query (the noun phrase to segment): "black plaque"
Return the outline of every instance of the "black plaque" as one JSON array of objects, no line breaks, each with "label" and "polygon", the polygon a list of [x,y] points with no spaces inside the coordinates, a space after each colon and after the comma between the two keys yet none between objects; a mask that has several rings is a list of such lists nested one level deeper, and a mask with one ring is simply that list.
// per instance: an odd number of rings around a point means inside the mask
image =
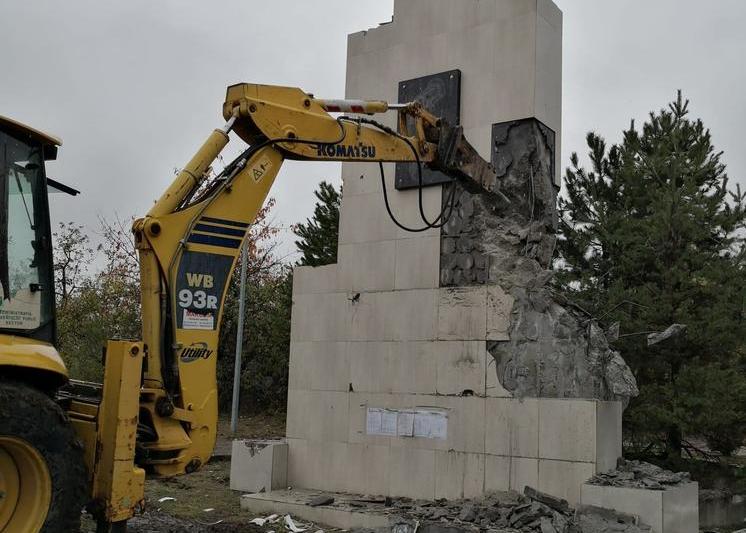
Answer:
[{"label": "black plaque", "polygon": [[[400,82],[398,90],[398,99],[400,103],[419,101],[430,111],[453,125],[460,123],[460,88],[461,74],[460,70],[453,70]],[[408,163],[397,163],[395,177],[395,188],[400,190],[418,187],[419,183],[416,164]],[[450,182],[452,179],[440,172],[432,171],[423,167],[423,186],[435,185]],[[411,132],[414,126],[409,124]]]}]

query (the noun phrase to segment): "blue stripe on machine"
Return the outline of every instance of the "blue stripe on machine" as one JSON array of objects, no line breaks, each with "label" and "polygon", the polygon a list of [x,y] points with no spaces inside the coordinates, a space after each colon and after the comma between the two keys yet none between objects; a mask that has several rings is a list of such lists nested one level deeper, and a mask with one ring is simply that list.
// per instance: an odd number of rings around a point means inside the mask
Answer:
[{"label": "blue stripe on machine", "polygon": [[198,223],[195,225],[194,230],[198,231],[221,234],[243,238],[245,231],[244,229],[225,228],[225,227]]},{"label": "blue stripe on machine", "polygon": [[238,248],[241,246],[242,240],[238,240],[234,239],[196,233],[192,233],[188,238],[187,242],[231,248]]},{"label": "blue stripe on machine", "polygon": [[209,223],[214,223],[243,228],[246,228],[250,225],[247,223],[239,222],[235,221],[220,219],[204,216],[200,220]]}]

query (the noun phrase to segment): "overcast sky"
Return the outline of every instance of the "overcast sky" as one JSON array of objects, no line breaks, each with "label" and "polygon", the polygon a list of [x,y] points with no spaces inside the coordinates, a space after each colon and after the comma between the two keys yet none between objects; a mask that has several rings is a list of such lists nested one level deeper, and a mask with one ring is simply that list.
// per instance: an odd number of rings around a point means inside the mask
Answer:
[{"label": "overcast sky", "polygon": [[[49,165],[50,176],[83,191],[80,197],[54,196],[52,222],[72,220],[96,230],[98,217],[142,215],[213,128],[222,124],[221,109],[226,85],[243,81],[299,86],[322,97],[343,97],[347,34],[372,27],[391,18],[394,0],[317,0],[313,2],[282,0],[159,1],[45,0],[1,0],[0,5],[0,113],[63,137],[59,160]],[[712,131],[716,147],[724,152],[731,179],[743,183],[746,178],[746,153],[743,130],[746,119],[746,0],[556,0],[564,15],[563,168],[571,151],[584,151],[586,131],[593,129],[614,142],[633,117],[641,122],[650,110],[665,106],[679,88],[691,99],[692,116],[701,117]],[[309,217],[313,208],[313,191],[321,178],[339,182],[338,165],[330,163],[301,164],[287,163],[271,194],[278,200],[274,218],[285,227]],[[286,231],[286,243],[293,239]]]}]

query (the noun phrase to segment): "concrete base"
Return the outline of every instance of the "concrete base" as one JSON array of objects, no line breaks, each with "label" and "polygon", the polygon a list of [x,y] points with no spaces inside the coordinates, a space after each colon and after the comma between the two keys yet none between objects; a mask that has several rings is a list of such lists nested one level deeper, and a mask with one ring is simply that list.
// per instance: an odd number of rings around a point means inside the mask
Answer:
[{"label": "concrete base", "polygon": [[[242,509],[247,510],[256,515],[289,514],[294,518],[341,529],[354,529],[363,528],[370,529],[387,528],[396,517],[387,513],[384,507],[379,514],[368,509],[364,512],[357,511],[355,506],[349,503],[358,496],[346,494],[297,489],[290,489],[254,494],[242,495],[240,503]],[[316,507],[310,507],[307,503],[313,498],[322,494],[326,496],[331,496],[335,498],[334,504]]]},{"label": "concrete base", "polygon": [[662,491],[620,487],[592,485],[587,483],[581,487],[581,504],[613,509],[622,512],[639,516],[640,520],[651,527],[655,533],[697,533],[699,520],[698,483],[691,482]]},{"label": "concrete base", "polygon": [[288,444],[283,441],[234,440],[232,444],[230,479],[230,489],[246,492],[253,492],[268,491],[287,488]]}]

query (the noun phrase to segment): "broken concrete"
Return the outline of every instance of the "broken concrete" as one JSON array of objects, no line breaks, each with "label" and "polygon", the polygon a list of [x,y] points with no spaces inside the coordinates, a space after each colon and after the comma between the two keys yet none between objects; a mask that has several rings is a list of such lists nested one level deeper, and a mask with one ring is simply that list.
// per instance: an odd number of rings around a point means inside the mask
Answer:
[{"label": "broken concrete", "polygon": [[[581,506],[575,511],[563,500],[527,487],[524,494],[513,492],[493,492],[473,500],[416,500],[405,498],[379,498],[361,495],[287,490],[267,494],[247,495],[242,498],[241,507],[257,514],[274,513],[291,513],[301,519],[358,532],[367,531],[382,533],[410,533],[428,531],[434,533],[475,533],[484,531],[498,533],[599,533],[612,531],[626,533],[648,533],[652,530],[636,516],[592,506]],[[302,502],[323,497],[335,500],[326,507],[310,508]]]},{"label": "broken concrete", "polygon": [[620,459],[618,463],[618,467],[614,470],[598,473],[587,482],[593,485],[612,486],[634,488],[642,488],[652,490],[666,490],[671,487],[691,482],[691,478],[689,472],[673,472],[646,462]]},{"label": "broken concrete", "polygon": [[638,393],[634,377],[619,353],[611,349],[604,333],[595,321],[569,305],[562,305],[552,292],[550,268],[555,245],[557,224],[556,195],[558,190],[554,185],[554,133],[535,118],[493,125],[492,161],[499,175],[502,199],[468,193],[456,184],[454,192],[444,187],[443,198],[444,209],[448,209],[453,200],[453,213],[441,232],[441,285],[457,287],[480,285],[496,286],[513,299],[508,338],[488,338],[487,349],[496,361],[497,378],[503,387],[519,397],[588,398],[626,402]]}]

